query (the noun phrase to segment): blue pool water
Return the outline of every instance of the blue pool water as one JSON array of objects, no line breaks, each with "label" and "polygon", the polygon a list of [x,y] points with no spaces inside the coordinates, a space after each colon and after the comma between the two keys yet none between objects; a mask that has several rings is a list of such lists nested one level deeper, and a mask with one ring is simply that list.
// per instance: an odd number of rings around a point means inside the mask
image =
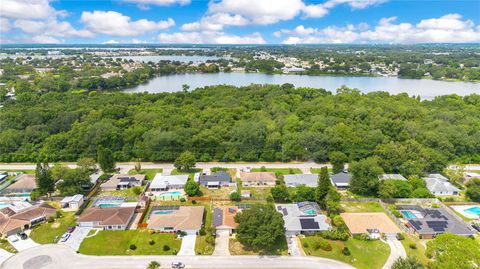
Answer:
[{"label": "blue pool water", "polygon": [[308,209],[304,211],[306,212],[305,213],[309,215],[316,215],[316,211],[312,209]]},{"label": "blue pool water", "polygon": [[116,203],[114,204],[99,204],[98,207],[103,208],[115,208],[120,206],[120,204]]},{"label": "blue pool water", "polygon": [[175,192],[166,192],[159,195],[160,196],[171,196],[175,197],[182,196],[182,193],[177,191],[173,191]]},{"label": "blue pool water", "polygon": [[413,219],[417,218],[415,214],[414,215],[411,211],[405,210],[404,211],[400,211],[401,213],[404,217],[404,218],[409,219]]},{"label": "blue pool water", "polygon": [[463,211],[466,211],[464,212],[471,214],[475,214],[479,216],[480,216],[480,206],[477,206],[469,208]]},{"label": "blue pool water", "polygon": [[173,210],[160,210],[158,211],[154,211],[153,214],[158,215],[164,215],[173,213]]}]

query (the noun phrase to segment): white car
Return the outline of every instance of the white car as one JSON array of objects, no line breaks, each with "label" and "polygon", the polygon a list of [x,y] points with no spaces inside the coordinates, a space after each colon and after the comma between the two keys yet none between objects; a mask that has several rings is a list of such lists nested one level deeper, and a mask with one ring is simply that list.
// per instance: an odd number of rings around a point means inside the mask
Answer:
[{"label": "white car", "polygon": [[8,235],[8,240],[11,242],[17,242],[19,240],[17,236],[15,235],[10,235],[9,237]]},{"label": "white car", "polygon": [[60,242],[66,242],[69,238],[71,235],[70,233],[65,233],[65,235],[64,233],[60,239]]},{"label": "white car", "polygon": [[184,268],[185,266],[186,265],[181,262],[173,262],[172,264],[172,268]]}]

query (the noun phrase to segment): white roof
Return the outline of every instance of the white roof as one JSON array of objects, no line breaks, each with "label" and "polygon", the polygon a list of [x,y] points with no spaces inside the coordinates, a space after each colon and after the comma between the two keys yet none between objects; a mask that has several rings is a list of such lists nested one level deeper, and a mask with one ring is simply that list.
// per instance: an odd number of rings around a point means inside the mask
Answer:
[{"label": "white roof", "polygon": [[[299,204],[303,203],[298,203],[296,204],[276,204],[275,206],[276,210],[282,214],[284,221],[284,225],[287,232],[313,231],[320,231],[329,230],[330,226],[327,222],[327,216],[320,214],[307,214],[300,209]],[[311,224],[309,225],[304,222],[308,219],[313,220],[314,225]],[[307,204],[308,202],[304,203]]]},{"label": "white roof", "polygon": [[164,175],[160,173],[157,173],[154,178],[150,185],[150,189],[155,188],[165,188],[166,186],[173,185],[185,185],[188,179],[188,175]]},{"label": "white roof", "polygon": [[62,199],[61,203],[62,203],[79,202],[83,197],[83,195],[81,194],[77,194],[73,196],[67,196]]},{"label": "white roof", "polygon": [[454,186],[449,182],[435,177],[427,177],[429,178],[424,178],[425,181],[427,186],[427,189],[434,194],[447,194],[455,192],[459,192],[460,190]]},{"label": "white roof", "polygon": [[316,187],[318,183],[318,179],[319,175],[317,174],[291,174],[289,175],[284,175],[284,180],[286,185],[289,186],[294,186],[305,185],[309,187]]}]

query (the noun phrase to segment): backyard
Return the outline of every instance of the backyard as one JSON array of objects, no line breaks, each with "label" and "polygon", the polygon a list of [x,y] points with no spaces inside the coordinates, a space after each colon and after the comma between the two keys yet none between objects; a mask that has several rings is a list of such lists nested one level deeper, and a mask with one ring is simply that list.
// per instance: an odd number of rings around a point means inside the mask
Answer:
[{"label": "backyard", "polygon": [[142,192],[145,186],[136,186],[126,189],[122,190],[104,191],[99,191],[98,195],[96,196],[103,197],[113,196],[118,197],[123,197],[128,201],[137,201],[139,196]]},{"label": "backyard", "polygon": [[141,230],[127,230],[125,231],[101,231],[95,236],[86,239],[81,243],[79,251],[80,253],[90,255],[97,255],[101,256],[106,255],[174,255],[179,251],[181,244],[181,239],[176,238],[175,234],[167,233],[154,233],[153,231]]},{"label": "backyard", "polygon": [[271,172],[275,173],[277,177],[289,174],[301,174],[302,172],[300,169],[296,168],[253,168],[252,167],[251,172]]},{"label": "backyard", "polygon": [[59,237],[66,232],[68,227],[76,225],[75,212],[62,212],[62,217],[55,219],[52,223],[47,222],[40,224],[34,227],[30,235],[31,239],[40,244],[47,244],[56,243]]},{"label": "backyard", "polygon": [[128,171],[128,174],[132,175],[139,174],[145,174],[147,180],[153,180],[153,179],[157,173],[162,173],[163,171],[163,169],[142,169],[139,171],[134,170],[136,169],[132,169]]},{"label": "backyard", "polygon": [[341,206],[344,212],[350,213],[367,212],[385,212],[385,211],[381,206],[379,202],[341,202]]},{"label": "backyard", "polygon": [[[359,269],[381,269],[390,254],[390,249],[388,245],[379,240],[367,241],[350,238],[346,241],[328,240],[332,248],[332,251],[326,251],[319,248],[315,248],[315,242],[323,239],[318,236],[308,236],[300,239],[302,243],[304,250],[307,255],[321,257],[338,260],[352,265]],[[349,247],[350,255],[343,254],[344,247]]]},{"label": "backyard", "polygon": [[197,168],[187,171],[180,171],[176,169],[174,169],[171,171],[171,175],[180,175],[187,174],[189,177],[189,179],[193,179],[195,173],[201,173],[202,171],[202,169],[198,169]]}]

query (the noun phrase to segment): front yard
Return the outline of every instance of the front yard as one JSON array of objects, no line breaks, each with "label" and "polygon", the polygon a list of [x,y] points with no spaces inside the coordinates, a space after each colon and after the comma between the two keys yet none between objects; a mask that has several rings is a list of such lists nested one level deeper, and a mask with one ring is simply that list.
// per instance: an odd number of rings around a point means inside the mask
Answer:
[{"label": "front yard", "polygon": [[402,244],[405,250],[408,257],[416,257],[422,264],[426,266],[429,260],[425,253],[426,250],[424,246],[427,240],[422,240],[417,237],[413,235],[403,234],[405,235],[405,239],[400,241]]},{"label": "front yard", "polygon": [[272,249],[268,250],[259,251],[255,251],[246,247],[234,238],[230,238],[229,243],[229,250],[232,256],[233,255],[288,255],[288,248],[287,244],[286,239],[284,236]]},{"label": "front yard", "polygon": [[181,244],[181,239],[176,239],[175,234],[159,233],[153,233],[153,231],[141,230],[127,230],[125,231],[101,231],[95,236],[84,239],[80,246],[79,252],[83,254],[92,255],[97,255],[101,256],[106,255],[174,255],[179,251]]},{"label": "front yard", "polygon": [[[328,240],[332,248],[332,251],[326,251],[319,248],[315,250],[315,242],[321,240],[321,237],[317,236],[308,236],[300,239],[305,252],[308,255],[338,260],[350,264],[359,269],[381,269],[391,253],[388,245],[379,240],[369,241],[358,240],[350,237],[347,241]],[[344,247],[348,247],[350,254],[349,256],[342,254]]]},{"label": "front yard", "polygon": [[55,219],[55,221],[51,223],[46,222],[38,225],[33,228],[30,235],[31,239],[40,244],[47,244],[56,243],[59,237],[66,232],[68,227],[76,225],[75,212],[62,212],[62,217]]},{"label": "front yard", "polygon": [[7,239],[0,239],[0,248],[5,250],[11,253],[17,253],[18,251],[11,245]]}]

